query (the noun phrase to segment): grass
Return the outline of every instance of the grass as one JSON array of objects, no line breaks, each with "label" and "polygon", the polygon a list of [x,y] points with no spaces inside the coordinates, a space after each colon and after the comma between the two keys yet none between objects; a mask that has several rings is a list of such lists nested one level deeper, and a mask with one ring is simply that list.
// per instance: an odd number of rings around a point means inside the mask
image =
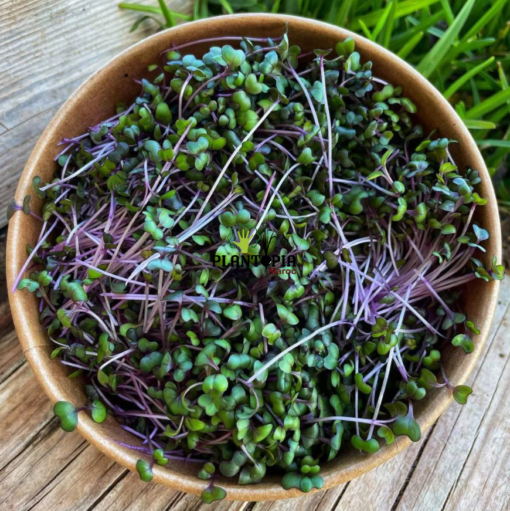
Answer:
[{"label": "grass", "polygon": [[143,16],[136,21],[134,29],[143,21],[152,19],[159,28],[172,27],[178,22],[237,12],[267,12],[292,14],[321,20],[348,28],[391,50],[406,60],[433,83],[453,105],[472,133],[483,154],[502,204],[510,201],[510,174],[507,169],[507,156],[510,151],[510,91],[505,71],[510,65],[510,0],[269,0],[195,0],[191,16],[171,11],[163,0],[158,0],[158,7],[122,2],[119,7],[141,12]]}]

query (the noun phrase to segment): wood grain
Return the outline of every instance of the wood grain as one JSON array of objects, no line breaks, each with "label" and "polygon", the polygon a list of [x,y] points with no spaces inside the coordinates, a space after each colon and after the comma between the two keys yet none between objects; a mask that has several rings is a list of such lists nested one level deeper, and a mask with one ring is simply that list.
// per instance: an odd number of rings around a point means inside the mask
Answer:
[{"label": "wood grain", "polygon": [[0,334],[0,383],[1,383],[22,366],[26,361],[11,322],[9,325],[5,334]]},{"label": "wood grain", "polygon": [[[13,196],[18,178],[39,135],[49,122],[56,110],[88,76],[121,51],[154,31],[154,24],[150,21],[145,21],[137,32],[129,33],[130,27],[138,17],[136,13],[120,10],[115,0],[60,0],[50,3],[45,0],[0,0],[0,184],[0,227],[6,224],[5,210]],[[192,3],[188,0],[172,0],[167,2],[172,9],[187,13]],[[140,3],[154,4],[154,0],[136,0]]]},{"label": "wood grain", "polygon": [[[409,482],[408,487],[399,504],[398,511],[424,511],[445,509],[449,498],[467,491],[465,484],[456,490],[459,478],[464,472],[465,464],[473,462],[472,457],[476,454],[471,449],[481,441],[479,435],[487,415],[493,406],[497,404],[496,398],[500,384],[505,384],[510,376],[510,368],[506,363],[509,354],[508,339],[508,323],[510,316],[508,308],[510,301],[510,286],[507,280],[501,287],[500,297],[495,319],[486,349],[470,379],[470,383],[474,388],[474,393],[470,396],[467,407],[451,406],[444,415],[440,418]],[[502,435],[507,439],[509,433],[508,426],[504,424],[505,418],[504,411],[500,410],[500,426],[492,433],[495,438]],[[475,507],[475,502],[466,502],[467,507],[461,508],[454,507],[449,509],[501,509],[497,507]],[[482,467],[481,477],[487,477],[487,467]],[[484,486],[474,485],[477,494]],[[491,432],[485,432],[490,436],[485,441],[490,441]],[[485,447],[489,448],[490,443],[486,443]]]},{"label": "wood grain", "polygon": [[100,496],[102,492],[107,491],[123,474],[126,470],[91,446],[85,443],[78,445],[65,462],[69,462],[43,489],[43,491],[37,494],[37,501],[28,508],[34,511],[66,511],[70,509],[89,509]]},{"label": "wood grain", "polygon": [[35,379],[26,361],[0,385],[0,428],[2,441],[0,443],[0,469],[15,459],[37,435],[40,430],[53,418],[52,408],[49,401],[43,393]]},{"label": "wood grain", "polygon": [[[78,455],[87,447],[87,443],[77,434],[66,434],[58,428],[58,422],[54,419],[43,428],[31,443],[27,444],[18,457],[0,471],[0,482],[2,489],[0,496],[0,508],[16,510],[30,509],[47,496],[58,483],[59,474],[66,474],[69,466]],[[85,470],[82,475],[87,478]],[[67,506],[71,499],[67,498]]]},{"label": "wood grain", "polygon": [[125,474],[109,492],[90,509],[96,511],[135,511],[147,507],[147,502],[150,502],[150,511],[164,511],[171,508],[179,500],[184,499],[184,494],[176,492],[168,488],[161,485],[152,485],[142,482],[137,475],[126,471]]}]

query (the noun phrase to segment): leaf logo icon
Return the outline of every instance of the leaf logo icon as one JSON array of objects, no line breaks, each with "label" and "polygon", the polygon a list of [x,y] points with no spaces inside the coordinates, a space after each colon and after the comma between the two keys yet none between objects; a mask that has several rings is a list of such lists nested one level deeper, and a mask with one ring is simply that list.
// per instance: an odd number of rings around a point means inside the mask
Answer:
[{"label": "leaf logo icon", "polygon": [[232,243],[238,246],[242,254],[249,254],[249,247],[250,243],[253,239],[256,233],[255,230],[250,236],[250,232],[248,228],[243,228],[237,231],[237,235],[239,239],[239,241],[232,240]]}]

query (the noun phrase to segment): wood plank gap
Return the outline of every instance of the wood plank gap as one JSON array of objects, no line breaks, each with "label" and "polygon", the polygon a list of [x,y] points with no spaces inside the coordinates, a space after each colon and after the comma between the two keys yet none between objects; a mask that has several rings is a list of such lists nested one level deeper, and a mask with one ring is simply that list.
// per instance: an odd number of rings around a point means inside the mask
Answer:
[{"label": "wood plank gap", "polygon": [[77,446],[73,453],[77,453],[75,456],[71,457],[68,463],[67,463],[56,473],[54,478],[45,485],[34,495],[34,499],[41,495],[41,497],[32,504],[26,511],[29,511],[36,507],[41,500],[51,491],[51,489],[46,493],[42,495],[41,494],[44,490],[50,486],[57,477],[61,474],[75,461],[77,457],[85,451],[87,447],[94,448],[85,440]]},{"label": "wood plank gap", "polygon": [[[57,109],[57,110],[62,106],[65,101],[61,101],[61,102],[46,109],[38,113],[32,117],[27,119],[16,125],[8,128],[0,121],[0,126],[4,127],[6,131],[1,133],[0,136],[6,135],[11,130],[19,128],[28,123],[34,122],[34,120],[52,110]],[[2,156],[8,154],[10,150],[2,154]]]},{"label": "wood plank gap", "polygon": [[[502,326],[504,318],[510,313],[510,301],[509,301],[501,317],[500,323],[497,326],[494,332],[487,341],[486,347],[484,348],[484,352],[477,363],[477,365],[473,371],[470,376],[471,381],[474,381],[477,377],[483,366],[489,354],[490,349],[493,342],[496,338]],[[501,289],[500,294],[501,296]]]},{"label": "wood plank gap", "polygon": [[421,457],[426,446],[429,440],[432,436],[434,430],[438,422],[435,422],[428,432],[426,437],[423,442],[413,463],[409,471],[405,481],[400,490],[391,508],[391,511],[396,511],[397,508],[407,488]]},{"label": "wood plank gap", "polygon": [[1,384],[17,372],[26,364],[27,360],[26,357],[25,359],[21,359],[14,365],[8,369],[1,375],[0,376],[0,384]]},{"label": "wood plank gap", "polygon": [[[489,353],[492,343],[496,338],[502,326],[503,320],[497,327],[493,335],[488,342],[488,344],[479,362],[477,362],[478,366],[473,372],[470,377],[470,381],[474,382],[482,368]],[[442,447],[441,454],[437,457],[436,464],[442,458],[442,453],[446,448],[450,442],[450,438],[454,431],[456,425],[460,418],[460,412],[455,419],[451,428],[450,429],[448,436]],[[510,301],[506,307],[504,314],[502,315],[503,319],[510,310]],[[478,434],[479,430],[484,419],[483,418],[478,426],[475,438]],[[503,370],[498,379],[498,384],[501,379],[503,372]],[[450,495],[454,486],[453,484],[448,495]],[[493,393],[490,403],[495,398]],[[447,499],[443,504],[443,509],[447,502]],[[473,448],[474,442],[471,445],[470,450]],[[463,466],[464,466],[468,458],[465,459]],[[485,409],[488,410],[489,406]]]},{"label": "wood plank gap", "polygon": [[333,504],[330,509],[332,511],[334,511],[340,504],[340,502],[342,498],[350,484],[351,481],[348,481],[345,485],[338,497],[335,500]]},{"label": "wood plank gap", "polygon": [[177,493],[174,498],[173,497],[168,505],[169,506],[165,508],[165,511],[170,511],[173,507],[174,505],[178,503],[182,500],[188,495],[184,493]]},{"label": "wood plank gap", "polygon": [[0,384],[1,384],[7,379],[13,375],[19,370],[23,367],[26,362],[26,359],[22,359],[14,365],[3,373],[0,377]]},{"label": "wood plank gap", "polygon": [[[11,464],[15,469],[18,464],[17,462],[24,454],[29,448],[37,446],[41,442],[48,436],[60,427],[58,421],[57,417],[52,417],[49,421],[42,423],[40,428],[37,430],[35,435],[31,438],[29,440],[23,448],[9,463],[4,466],[0,466],[0,471],[4,471],[8,467],[10,468]],[[40,434],[46,429],[48,430],[44,434]],[[0,476],[0,484],[3,480]]]},{"label": "wood plank gap", "polygon": [[19,365],[15,366],[12,370],[6,372],[4,377],[0,380],[0,392],[1,392],[3,388],[9,384],[9,380],[11,380],[21,369],[25,367],[25,364],[27,364],[27,361],[25,357]]},{"label": "wood plank gap", "polygon": [[452,485],[448,494],[445,500],[441,509],[441,511],[444,511],[449,501],[450,497],[453,492],[455,485]]},{"label": "wood plank gap", "polygon": [[[443,507],[441,511],[443,511],[448,503],[450,495],[455,491],[460,481],[465,470],[466,466],[470,460],[473,451],[476,445],[477,440],[481,430],[484,425],[486,421],[487,415],[485,415],[478,425],[473,441],[459,473],[458,477],[452,486],[449,493],[447,498],[444,503]],[[501,381],[504,375],[507,368],[510,357],[508,357],[499,376],[497,383],[495,388],[498,389]],[[490,400],[486,408],[489,411],[496,396],[497,392],[493,392],[491,396]]]},{"label": "wood plank gap", "polygon": [[116,480],[114,480],[112,484],[108,486],[96,500],[88,507],[86,511],[91,511],[99,505],[109,493],[113,490],[115,486],[123,480],[126,476],[130,474],[130,472],[127,468]]}]

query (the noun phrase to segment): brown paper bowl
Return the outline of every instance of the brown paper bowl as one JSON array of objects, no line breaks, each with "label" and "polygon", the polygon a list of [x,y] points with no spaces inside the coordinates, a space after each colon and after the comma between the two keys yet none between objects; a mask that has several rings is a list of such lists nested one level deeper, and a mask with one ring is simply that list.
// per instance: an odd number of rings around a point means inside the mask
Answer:
[{"label": "brown paper bowl", "polygon": [[[31,183],[34,176],[39,175],[44,182],[52,178],[55,167],[53,159],[58,152],[57,143],[65,136],[76,136],[111,115],[116,102],[133,100],[140,88],[133,83],[133,78],[143,76],[148,65],[166,48],[204,38],[223,37],[227,35],[261,37],[281,35],[287,22],[291,44],[297,44],[304,50],[332,48],[337,41],[353,36],[363,60],[373,60],[375,75],[403,87],[405,93],[418,106],[418,119],[428,131],[438,127],[441,136],[455,139],[460,143],[453,148],[453,154],[461,169],[468,165],[478,170],[482,178],[479,193],[489,201],[479,212],[477,221],[492,234],[487,244],[486,261],[501,254],[500,227],[496,200],[490,178],[478,149],[465,126],[450,105],[432,85],[403,61],[383,48],[359,36],[332,25],[291,16],[251,14],[218,17],[183,25],[157,34],[126,50],[87,80],[64,105],[41,136],[21,177],[16,193],[16,202],[21,204],[25,195],[32,194]],[[9,294],[16,329],[26,355],[43,389],[52,401],[65,400],[81,406],[86,400],[80,381],[67,379],[65,367],[57,360],[50,360],[51,345],[46,332],[39,323],[35,296],[25,291]],[[463,383],[470,373],[486,342],[498,295],[498,283],[477,281],[469,285],[465,297],[465,310],[482,332],[475,340],[475,352],[468,356],[453,348],[445,354],[447,372],[455,384]],[[411,441],[401,437],[393,445],[382,447],[376,455],[364,455],[348,450],[336,460],[326,464],[321,473],[325,489],[344,483],[376,467],[406,448]],[[96,447],[122,465],[134,471],[138,456],[136,452],[120,446],[116,441],[134,442],[134,438],[122,430],[112,418],[100,425],[96,424],[85,414],[81,412],[78,431]],[[18,211],[9,223],[7,266],[9,292],[26,258],[26,244],[34,245],[41,223]],[[297,490],[286,491],[281,486],[278,477],[269,477],[261,485],[239,486],[232,480],[221,480],[219,484],[227,490],[227,500],[276,500],[303,495]],[[196,477],[197,466],[175,461],[165,468],[154,467],[154,480],[177,490],[199,494],[207,484]],[[451,394],[445,390],[432,393],[417,411],[417,418],[423,430],[432,425],[451,401]],[[200,56],[206,45],[187,48]],[[31,204],[37,209],[42,205],[35,195]]]}]

